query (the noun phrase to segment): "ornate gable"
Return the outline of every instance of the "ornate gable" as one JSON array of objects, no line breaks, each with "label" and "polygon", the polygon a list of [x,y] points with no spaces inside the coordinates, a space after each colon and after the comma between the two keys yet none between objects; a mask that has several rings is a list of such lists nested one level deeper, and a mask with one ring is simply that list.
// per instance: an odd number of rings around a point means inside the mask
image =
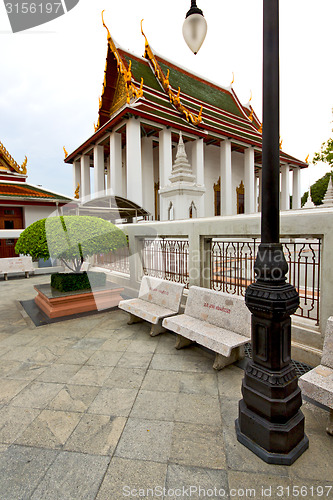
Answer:
[{"label": "ornate gable", "polygon": [[0,174],[12,174],[16,176],[16,174],[24,175],[25,176],[27,172],[27,167],[26,169],[27,161],[27,156],[21,166],[17,163],[4,146],[0,140]]}]

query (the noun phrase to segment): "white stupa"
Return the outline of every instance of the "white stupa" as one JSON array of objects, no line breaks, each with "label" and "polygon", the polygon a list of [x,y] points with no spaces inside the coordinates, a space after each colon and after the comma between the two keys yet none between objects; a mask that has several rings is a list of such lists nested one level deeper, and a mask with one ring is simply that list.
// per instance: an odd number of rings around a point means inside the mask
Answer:
[{"label": "white stupa", "polygon": [[205,192],[205,188],[196,184],[196,177],[193,172],[192,167],[188,160],[181,132],[179,134],[179,140],[176,157],[173,165],[171,174],[169,177],[170,184],[160,189],[161,211],[161,216],[162,220],[186,219],[190,218],[203,217],[204,213],[203,206],[203,196]]},{"label": "white stupa", "polygon": [[328,208],[326,207],[333,207],[333,189],[332,176],[330,176],[330,177],[327,190],[324,198],[322,207]]},{"label": "white stupa", "polygon": [[306,202],[303,206],[302,208],[305,209],[316,208],[316,205],[313,203],[311,195],[311,187],[309,187],[309,192],[308,197]]}]

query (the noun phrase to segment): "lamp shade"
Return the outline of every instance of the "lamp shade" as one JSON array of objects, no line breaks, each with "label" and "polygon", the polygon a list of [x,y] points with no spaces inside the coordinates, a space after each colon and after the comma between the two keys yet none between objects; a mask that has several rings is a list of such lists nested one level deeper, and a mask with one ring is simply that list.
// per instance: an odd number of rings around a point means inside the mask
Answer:
[{"label": "lamp shade", "polygon": [[205,19],[202,14],[194,13],[185,18],[182,31],[184,39],[187,44],[194,54],[197,54],[205,39],[207,31],[207,23]]}]

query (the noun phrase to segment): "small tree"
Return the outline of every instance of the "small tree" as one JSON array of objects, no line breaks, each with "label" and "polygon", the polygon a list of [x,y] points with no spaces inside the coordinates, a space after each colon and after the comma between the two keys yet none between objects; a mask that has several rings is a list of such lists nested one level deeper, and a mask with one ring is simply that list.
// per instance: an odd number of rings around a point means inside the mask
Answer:
[{"label": "small tree", "polygon": [[[331,168],[333,168],[333,138],[329,138],[327,141],[322,144],[320,152],[315,153],[313,159],[313,163],[315,164],[319,162],[323,162],[328,163]],[[332,110],[332,115],[333,113],[333,108]],[[333,128],[332,131],[333,133]]]},{"label": "small tree", "polygon": [[75,272],[79,272],[85,257],[101,253],[107,253],[128,245],[126,235],[121,230],[111,223],[100,218],[88,216],[60,216],[40,220],[32,224],[22,232],[16,244],[15,249],[16,253],[25,255],[29,255],[34,259],[44,259],[55,258],[59,259],[70,269]]}]

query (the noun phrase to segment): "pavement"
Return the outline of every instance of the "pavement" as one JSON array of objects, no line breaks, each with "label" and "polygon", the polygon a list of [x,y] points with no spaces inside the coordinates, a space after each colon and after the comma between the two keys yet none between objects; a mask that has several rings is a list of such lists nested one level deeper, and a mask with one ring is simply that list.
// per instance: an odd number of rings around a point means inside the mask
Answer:
[{"label": "pavement", "polygon": [[242,369],[232,366],[218,372],[212,370],[214,355],[195,346],[178,351],[174,347],[176,337],[167,333],[151,339],[147,323],[127,325],[127,315],[118,310],[36,327],[20,311],[17,300],[29,300],[35,296],[33,284],[49,283],[49,275],[29,278],[0,280],[0,500],[39,499],[112,500],[158,498],[165,499],[196,498],[333,498],[333,438],[325,433],[328,412],[308,402],[303,405],[310,448],[291,466],[268,465],[237,441],[234,426],[241,394]]}]

